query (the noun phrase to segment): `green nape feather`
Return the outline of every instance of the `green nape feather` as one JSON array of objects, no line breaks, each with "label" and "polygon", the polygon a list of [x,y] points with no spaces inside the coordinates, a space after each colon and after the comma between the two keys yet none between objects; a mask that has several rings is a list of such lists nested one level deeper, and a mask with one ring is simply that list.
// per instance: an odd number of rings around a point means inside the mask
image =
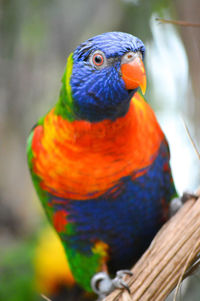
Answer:
[{"label": "green nape feather", "polygon": [[66,119],[71,122],[75,120],[73,112],[73,101],[71,89],[70,80],[72,72],[73,64],[73,53],[71,53],[68,58],[66,68],[63,75],[62,80],[63,85],[62,86],[60,93],[59,99],[55,107],[55,114],[60,115],[65,119]]}]

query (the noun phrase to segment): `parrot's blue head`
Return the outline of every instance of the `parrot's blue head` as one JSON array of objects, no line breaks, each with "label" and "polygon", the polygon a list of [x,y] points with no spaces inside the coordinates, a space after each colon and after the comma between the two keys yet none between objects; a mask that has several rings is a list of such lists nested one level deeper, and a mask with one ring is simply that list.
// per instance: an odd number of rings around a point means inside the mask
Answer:
[{"label": "parrot's blue head", "polygon": [[143,92],[146,86],[146,77],[143,63],[145,48],[141,40],[129,34],[120,32],[108,32],[89,39],[77,47],[73,54],[73,67],[70,81],[72,96],[74,103],[74,113],[78,119],[87,120],[93,122],[108,119],[113,120],[126,114],[128,110],[131,98],[140,85]]}]

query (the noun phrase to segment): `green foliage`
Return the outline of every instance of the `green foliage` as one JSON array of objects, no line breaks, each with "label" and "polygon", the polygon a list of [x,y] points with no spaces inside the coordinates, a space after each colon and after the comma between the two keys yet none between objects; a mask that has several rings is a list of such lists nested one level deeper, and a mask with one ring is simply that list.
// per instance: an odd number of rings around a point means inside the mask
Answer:
[{"label": "green foliage", "polygon": [[34,271],[33,262],[35,243],[35,239],[29,241],[23,242],[19,241],[15,246],[12,246],[12,248],[6,249],[1,253],[0,262],[0,301],[35,301],[39,300],[39,296],[36,293],[34,289]]}]

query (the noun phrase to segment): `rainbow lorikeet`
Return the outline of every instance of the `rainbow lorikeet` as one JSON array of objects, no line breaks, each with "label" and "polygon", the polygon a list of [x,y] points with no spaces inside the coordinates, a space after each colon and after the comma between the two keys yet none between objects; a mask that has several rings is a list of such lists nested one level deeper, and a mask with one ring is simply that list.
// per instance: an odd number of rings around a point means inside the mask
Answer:
[{"label": "rainbow lorikeet", "polygon": [[32,130],[28,140],[28,161],[33,182],[48,218],[62,240],[72,273],[77,283],[88,291],[94,290],[102,297],[116,286],[125,285],[121,279],[123,272],[112,281],[107,274],[114,275],[118,270],[130,268],[146,249],[156,233],[169,217],[169,209],[170,201],[176,194],[169,164],[169,150],[167,142],[152,110],[138,91],[139,86],[145,93],[146,83],[146,77],[143,62],[145,50],[143,42],[130,34],[118,32],[108,32],[89,39],[83,43],[68,57],[67,64],[62,81],[62,87],[58,101],[52,109],[43,117],[37,123]]}]

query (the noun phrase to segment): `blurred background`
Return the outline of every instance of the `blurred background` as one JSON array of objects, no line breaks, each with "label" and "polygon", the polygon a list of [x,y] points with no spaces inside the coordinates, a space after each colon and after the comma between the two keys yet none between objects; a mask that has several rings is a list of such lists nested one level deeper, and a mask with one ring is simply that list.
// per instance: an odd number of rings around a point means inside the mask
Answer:
[{"label": "blurred background", "polygon": [[[42,300],[38,292],[42,292],[50,296],[52,300],[73,300],[63,295],[66,276],[59,267],[63,267],[65,260],[56,237],[49,229],[31,182],[26,161],[26,140],[33,124],[57,101],[61,84],[61,79],[68,55],[76,46],[89,37],[108,31],[121,31],[128,32],[141,38],[146,46],[146,56],[145,61],[148,83],[146,98],[155,111],[169,142],[171,151],[171,163],[176,186],[179,193],[187,190],[194,191],[200,184],[200,162],[188,137],[182,121],[184,119],[196,144],[200,149],[200,28],[182,27],[156,22],[156,17],[185,20],[195,23],[200,23],[199,0],[100,0],[28,0],[0,0],[0,164],[1,168],[0,177],[0,301],[23,301]],[[180,300],[200,300],[200,279],[195,274],[182,290]],[[56,245],[59,262],[53,260],[51,255]],[[74,300],[81,300],[77,296]]]}]

